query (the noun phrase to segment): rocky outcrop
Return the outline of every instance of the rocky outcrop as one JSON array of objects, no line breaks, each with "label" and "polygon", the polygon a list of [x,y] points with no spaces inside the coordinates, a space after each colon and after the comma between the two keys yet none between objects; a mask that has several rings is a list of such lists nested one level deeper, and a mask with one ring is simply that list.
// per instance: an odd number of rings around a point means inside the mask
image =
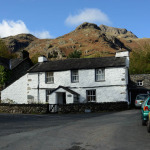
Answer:
[{"label": "rocky outcrop", "polygon": [[80,25],[75,29],[77,30],[84,29],[91,28],[95,29],[100,30],[100,26],[99,28],[96,24],[85,22],[84,23]]},{"label": "rocky outcrop", "polygon": [[36,39],[37,39],[37,38],[30,34],[18,34],[20,35],[5,37],[7,38],[2,38],[2,39],[5,43],[9,50],[9,51],[14,52],[18,52],[16,51],[22,50],[27,47],[30,43]]},{"label": "rocky outcrop", "polygon": [[101,30],[104,34],[114,36],[120,38],[136,38],[138,37],[131,32],[132,31],[127,31],[126,29],[118,28],[110,27],[105,25],[101,25],[99,26]]}]

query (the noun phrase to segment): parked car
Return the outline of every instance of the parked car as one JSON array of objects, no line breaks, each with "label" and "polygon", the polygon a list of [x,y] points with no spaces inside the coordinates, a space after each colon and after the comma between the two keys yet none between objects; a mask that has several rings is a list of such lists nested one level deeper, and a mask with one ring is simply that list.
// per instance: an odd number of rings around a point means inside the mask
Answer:
[{"label": "parked car", "polygon": [[147,130],[150,134],[150,111],[148,115],[147,128]]},{"label": "parked car", "polygon": [[141,106],[144,101],[148,96],[148,94],[140,94],[136,96],[135,103],[135,107],[141,107]]},{"label": "parked car", "polygon": [[142,125],[146,125],[146,124],[148,120],[148,115],[150,111],[150,96],[148,96],[142,104],[141,108],[142,120]]}]

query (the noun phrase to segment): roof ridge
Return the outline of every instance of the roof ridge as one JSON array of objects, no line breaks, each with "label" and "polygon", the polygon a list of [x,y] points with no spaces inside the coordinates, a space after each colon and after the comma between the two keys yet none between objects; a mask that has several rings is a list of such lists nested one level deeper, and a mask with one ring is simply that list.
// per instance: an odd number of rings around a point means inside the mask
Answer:
[{"label": "roof ridge", "polygon": [[28,72],[34,68],[38,65],[40,64],[38,63],[37,63],[34,65],[29,69],[26,71]]}]

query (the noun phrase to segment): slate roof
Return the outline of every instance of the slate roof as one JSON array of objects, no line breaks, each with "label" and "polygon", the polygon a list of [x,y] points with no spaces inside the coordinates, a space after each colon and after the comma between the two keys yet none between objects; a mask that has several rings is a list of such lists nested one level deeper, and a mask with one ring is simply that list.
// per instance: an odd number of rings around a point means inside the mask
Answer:
[{"label": "slate roof", "polygon": [[78,69],[93,69],[97,68],[114,67],[119,67],[126,66],[126,58],[124,57],[102,57],[98,58],[85,58],[69,59],[53,61],[49,61],[40,63],[38,63],[32,67],[32,68],[27,71],[29,72],[40,72],[57,71],[73,70]]},{"label": "slate roof", "polygon": [[6,69],[9,69],[9,59],[1,57],[0,58],[0,65],[4,66]]},{"label": "slate roof", "polygon": [[17,59],[13,59],[9,60],[11,61],[11,69],[15,68],[16,66],[20,64],[23,60],[21,59],[15,58]]}]

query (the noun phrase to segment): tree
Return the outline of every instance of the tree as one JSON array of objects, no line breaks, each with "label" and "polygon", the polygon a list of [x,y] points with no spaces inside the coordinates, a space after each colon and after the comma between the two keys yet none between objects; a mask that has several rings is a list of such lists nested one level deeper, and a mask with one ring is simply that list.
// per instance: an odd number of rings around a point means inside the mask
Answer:
[{"label": "tree", "polygon": [[75,51],[69,54],[67,58],[80,58],[80,57],[82,54],[82,52],[77,50],[75,50]]},{"label": "tree", "polygon": [[131,52],[130,57],[130,66],[129,70],[130,74],[145,74],[150,73],[150,46],[149,44],[145,44],[144,47],[138,48],[140,49],[135,49]]},{"label": "tree", "polygon": [[5,84],[8,80],[10,76],[10,71],[4,68],[4,66],[0,65],[0,86],[1,88],[4,84],[5,86]]},{"label": "tree", "polygon": [[0,41],[0,57],[9,58],[9,59],[14,58],[18,57],[15,55],[17,54],[14,54],[10,53],[6,45],[2,40],[1,38]]}]

